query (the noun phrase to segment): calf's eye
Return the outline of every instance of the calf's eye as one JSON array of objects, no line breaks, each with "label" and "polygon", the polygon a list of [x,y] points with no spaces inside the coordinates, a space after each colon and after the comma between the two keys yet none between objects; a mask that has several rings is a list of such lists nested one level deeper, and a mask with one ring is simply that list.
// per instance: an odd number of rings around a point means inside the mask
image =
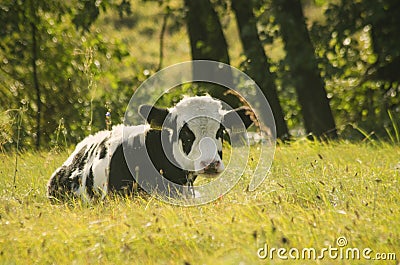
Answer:
[{"label": "calf's eye", "polygon": [[187,124],[186,122],[179,133],[179,139],[181,140],[182,144],[182,148],[186,155],[188,155],[190,152],[192,148],[193,143],[195,139],[195,135],[194,134],[190,129]]}]

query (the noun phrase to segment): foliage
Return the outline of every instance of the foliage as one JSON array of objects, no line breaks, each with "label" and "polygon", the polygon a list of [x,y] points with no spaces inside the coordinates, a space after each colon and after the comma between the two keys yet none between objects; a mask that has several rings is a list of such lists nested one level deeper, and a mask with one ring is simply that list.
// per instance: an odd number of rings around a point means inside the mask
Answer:
[{"label": "foliage", "polygon": [[[65,122],[65,128],[68,132],[69,140],[74,142],[93,126],[91,116],[95,107],[91,100],[96,93],[96,85],[106,72],[110,73],[109,65],[123,59],[127,54],[123,46],[117,43],[112,44],[96,27],[88,31],[91,24],[97,17],[98,12],[112,6],[108,1],[98,1],[95,6],[88,7],[89,3],[94,3],[94,1],[70,1],[66,2],[54,1],[16,1],[8,0],[0,3],[0,18],[4,23],[0,30],[0,54],[2,58],[0,65],[0,74],[1,80],[0,87],[2,112],[9,109],[17,109],[23,105],[27,110],[23,124],[23,131],[21,138],[23,146],[31,146],[38,133],[43,136],[46,143],[53,141],[54,132],[62,118]],[[40,123],[44,125],[40,132],[35,131],[35,117],[41,102],[42,106]],[[34,78],[38,80],[40,94],[34,93]],[[92,13],[89,17],[84,15],[89,9]],[[33,69],[33,64],[37,69],[37,76]],[[38,42],[35,50],[33,42]],[[111,83],[118,81],[110,79]]]},{"label": "foliage", "polygon": [[[26,152],[21,155],[15,189],[12,183],[14,169],[8,165],[13,164],[14,156],[0,155],[2,177],[0,183],[0,264],[50,263],[65,264],[122,264],[130,263],[151,264],[255,264],[259,262],[256,251],[266,243],[269,247],[300,248],[313,247],[320,250],[330,245],[335,249],[337,237],[346,236],[350,248],[370,248],[375,252],[395,252],[398,258],[400,246],[400,224],[397,219],[400,214],[399,171],[400,147],[373,143],[359,144],[337,143],[330,145],[298,141],[288,146],[281,146],[277,148],[272,170],[266,181],[254,192],[245,191],[253,165],[244,172],[244,177],[231,192],[212,203],[198,207],[178,207],[162,203],[152,198],[132,198],[114,197],[94,205],[85,205],[79,201],[72,201],[68,204],[51,204],[45,196],[45,187],[50,175],[67,157],[68,153],[40,152]],[[324,260],[300,261],[314,264],[334,262],[326,256]],[[343,260],[355,264],[369,264],[367,260]],[[288,264],[287,260],[275,258],[273,262],[279,264]],[[268,263],[268,259],[261,262]]]},{"label": "foliage", "polygon": [[[308,18],[309,29],[316,51],[321,75],[325,81],[329,99],[339,131],[343,138],[359,139],[365,137],[353,128],[361,128],[380,137],[388,137],[387,129],[393,133],[392,120],[399,121],[399,91],[398,68],[400,47],[397,27],[399,18],[397,15],[399,6],[397,2],[389,0],[379,1],[337,1],[324,0],[320,1],[303,1],[303,8]],[[258,7],[256,11],[260,27],[260,35],[267,48],[268,56],[272,59],[272,69],[277,75],[277,85],[289,128],[298,128],[302,121],[299,105],[296,102],[295,91],[296,79],[288,72],[291,64],[285,54],[278,55],[279,53],[272,54],[268,52],[271,48],[282,46],[282,41],[280,28],[272,11],[273,7],[270,0],[256,1]],[[322,15],[315,15],[309,12],[317,9]],[[388,112],[393,113],[393,118],[389,117]]]},{"label": "foliage", "polygon": [[[164,38],[163,66],[190,60],[190,44],[185,23],[187,11],[183,0],[153,1],[108,0],[104,1],[75,0],[69,1],[5,0],[0,2],[0,19],[3,23],[0,29],[0,110],[3,115],[0,121],[0,148],[8,150],[17,141],[16,110],[24,109],[20,140],[23,148],[32,147],[37,137],[35,116],[38,108],[33,76],[32,24],[36,31],[38,46],[35,62],[40,89],[42,146],[48,146],[73,144],[88,134],[105,128],[104,114],[111,109],[113,124],[121,122],[126,105],[135,88],[157,70],[161,58],[159,40],[163,18],[168,14]],[[365,137],[360,130],[394,140],[399,120],[400,105],[398,72],[399,66],[399,35],[396,27],[399,23],[399,6],[395,0],[367,1],[307,0],[302,2],[321,74],[324,80],[337,125],[342,137],[356,139]],[[289,72],[290,68],[279,26],[272,11],[273,5],[270,0],[253,0],[260,38],[265,48],[270,70],[276,78],[276,84],[286,121],[293,135],[304,134],[301,111],[295,91],[295,80]],[[241,52],[242,48],[233,15],[230,0],[211,0],[212,7],[216,10],[229,46],[229,58],[234,66],[246,71],[249,61]],[[169,94],[171,100],[179,98],[179,91],[176,95]],[[167,105],[168,94],[162,104]]]},{"label": "foliage", "polygon": [[342,1],[330,4],[325,12],[326,22],[314,24],[311,31],[317,48],[316,52],[320,58],[320,65],[324,77],[327,81],[327,87],[337,119],[341,120],[342,126],[347,123],[356,124],[364,128],[368,131],[374,131],[379,135],[385,135],[384,128],[389,126],[392,122],[388,112],[392,112],[397,121],[400,116],[399,99],[398,95],[400,91],[398,69],[400,62],[400,38],[398,32],[400,6],[396,0],[387,0],[371,1],[366,0],[362,1]]}]

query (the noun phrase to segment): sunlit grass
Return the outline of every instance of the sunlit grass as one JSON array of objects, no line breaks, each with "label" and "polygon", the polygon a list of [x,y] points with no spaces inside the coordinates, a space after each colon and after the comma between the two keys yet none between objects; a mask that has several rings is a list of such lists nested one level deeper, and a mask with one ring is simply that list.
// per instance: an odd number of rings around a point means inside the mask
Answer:
[{"label": "sunlit grass", "polygon": [[[265,182],[254,192],[246,191],[251,171],[246,171],[243,178],[230,193],[209,204],[197,207],[178,207],[150,198],[130,198],[116,197],[90,206],[78,201],[61,204],[51,204],[45,196],[45,186],[50,175],[67,157],[68,153],[42,152],[28,152],[20,154],[15,188],[13,184],[14,166],[14,154],[0,155],[0,264],[183,264],[187,262],[192,264],[268,264],[271,260],[259,261],[256,251],[266,243],[271,247],[297,248],[312,247],[320,249],[329,245],[336,246],[336,240],[340,235],[347,238],[349,247],[370,248],[375,252],[397,252],[400,247],[400,147],[383,144],[372,145],[364,144],[335,143],[330,145],[297,141],[289,146],[278,145],[271,173]],[[350,263],[368,264],[372,261],[362,260]],[[326,259],[318,263],[332,264],[332,260]],[[342,264],[348,264],[348,260],[335,260]],[[285,262],[275,258],[272,262],[281,263]]]},{"label": "sunlit grass", "polygon": [[[112,11],[105,13],[101,20],[96,22],[96,26],[105,34],[108,39],[116,39],[122,42],[126,47],[129,53],[129,58],[127,62],[119,72],[125,78],[131,78],[139,73],[134,72],[143,68],[153,74],[157,67],[159,62],[160,44],[160,36],[163,18],[166,12],[166,6],[154,1],[131,1],[132,10],[132,14],[121,19],[118,15],[117,11]],[[178,10],[183,7],[183,2],[179,1],[170,1],[169,4],[175,11],[169,17],[167,24],[167,29],[164,36],[164,48],[163,67],[189,60],[191,57],[189,41],[184,22],[180,17]],[[134,69],[134,65],[140,65],[139,69]]]}]

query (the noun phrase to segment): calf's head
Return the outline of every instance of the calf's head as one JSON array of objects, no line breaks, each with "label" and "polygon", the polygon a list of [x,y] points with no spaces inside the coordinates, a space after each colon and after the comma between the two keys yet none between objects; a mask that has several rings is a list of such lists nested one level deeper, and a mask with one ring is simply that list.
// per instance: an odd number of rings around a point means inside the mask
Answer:
[{"label": "calf's head", "polygon": [[170,137],[169,142],[172,146],[172,156],[180,168],[199,174],[205,174],[211,176],[221,173],[224,169],[224,165],[222,161],[222,148],[223,134],[225,129],[236,130],[244,130],[252,124],[252,113],[249,108],[243,107],[229,111],[223,110],[221,102],[209,96],[203,96],[199,97],[189,97],[182,100],[174,107],[170,109],[163,109],[148,105],[143,105],[139,107],[139,113],[150,124],[152,128],[170,131]]}]

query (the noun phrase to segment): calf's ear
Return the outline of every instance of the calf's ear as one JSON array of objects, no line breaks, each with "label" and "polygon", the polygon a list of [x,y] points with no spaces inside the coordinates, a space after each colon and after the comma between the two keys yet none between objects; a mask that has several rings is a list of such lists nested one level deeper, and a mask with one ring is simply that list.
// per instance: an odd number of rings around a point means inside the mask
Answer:
[{"label": "calf's ear", "polygon": [[227,112],[224,116],[223,121],[223,125],[227,128],[231,129],[235,128],[239,128],[241,127],[241,123],[243,123],[245,128],[247,129],[255,120],[255,115],[253,111],[249,107],[245,106],[238,108]]},{"label": "calf's ear", "polygon": [[146,105],[140,105],[138,111],[141,117],[142,117],[150,124],[151,128],[161,128],[169,112],[167,109],[155,107],[156,106]]}]

